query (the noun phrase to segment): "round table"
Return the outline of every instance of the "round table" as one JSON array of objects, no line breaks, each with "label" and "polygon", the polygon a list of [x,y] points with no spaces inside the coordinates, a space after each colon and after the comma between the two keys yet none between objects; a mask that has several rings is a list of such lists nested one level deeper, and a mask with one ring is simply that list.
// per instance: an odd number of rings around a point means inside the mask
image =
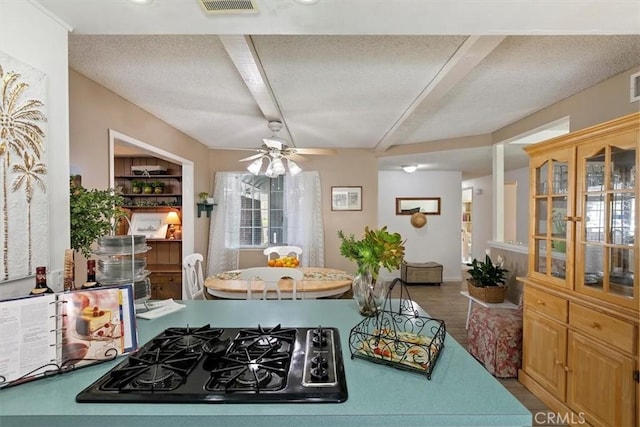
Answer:
[{"label": "round table", "polygon": [[[335,297],[340,296],[351,289],[353,276],[347,272],[335,269],[318,267],[300,267],[304,274],[303,280],[297,283],[297,290],[298,298],[307,299],[315,299],[325,297]],[[239,279],[241,270],[233,270],[205,278],[204,284],[210,294],[219,298],[232,299],[246,299],[247,286],[251,286],[253,298],[261,298],[264,284],[260,281],[248,281]],[[292,299],[292,280],[281,280],[279,284],[282,299]]]}]

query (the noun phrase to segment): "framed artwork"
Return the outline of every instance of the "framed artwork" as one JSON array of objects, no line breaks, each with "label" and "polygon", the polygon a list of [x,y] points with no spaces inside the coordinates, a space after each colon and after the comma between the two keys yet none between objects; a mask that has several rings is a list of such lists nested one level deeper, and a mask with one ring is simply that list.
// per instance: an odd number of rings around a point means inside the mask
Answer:
[{"label": "framed artwork", "polygon": [[440,205],[441,197],[408,197],[406,198],[396,198],[396,215],[411,215],[415,213],[420,212],[426,215],[440,215]]},{"label": "framed artwork", "polygon": [[[0,156],[2,160],[2,197],[3,207],[0,213],[0,244],[3,248],[3,253],[0,259],[0,283],[32,276],[35,276],[37,266],[48,266],[50,261],[49,252],[49,233],[50,225],[49,210],[48,155],[49,147],[47,113],[47,75],[0,50],[0,104],[2,108],[0,128]],[[55,221],[64,220],[56,217]]]},{"label": "framed artwork", "polygon": [[168,224],[164,223],[168,213],[133,213],[131,219],[131,224],[128,234],[143,235],[148,239],[166,239]]},{"label": "framed artwork", "polygon": [[331,207],[332,211],[362,211],[362,186],[350,186],[348,187],[331,187],[331,197],[332,205]]}]

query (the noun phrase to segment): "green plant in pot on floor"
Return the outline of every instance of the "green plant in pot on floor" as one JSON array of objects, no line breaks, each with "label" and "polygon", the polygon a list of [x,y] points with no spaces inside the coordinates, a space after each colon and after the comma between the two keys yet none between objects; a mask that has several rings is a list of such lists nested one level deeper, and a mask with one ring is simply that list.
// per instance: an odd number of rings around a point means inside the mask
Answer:
[{"label": "green plant in pot on floor", "polygon": [[353,292],[361,314],[367,316],[373,316],[385,301],[387,289],[386,283],[378,282],[379,274],[381,267],[390,271],[399,269],[404,257],[404,242],[400,234],[388,232],[386,226],[376,230],[365,227],[363,238],[357,241],[354,235],[347,236],[340,230],[337,234],[341,241],[340,252],[346,258],[356,262],[358,266],[358,273],[353,282]]},{"label": "green plant in pot on floor", "polygon": [[484,262],[478,260],[474,258],[472,262],[465,265],[472,267],[468,271],[469,277],[467,280],[469,294],[474,297],[488,303],[498,303],[503,302],[506,290],[505,284],[506,280],[505,274],[509,271],[502,268],[502,262],[493,263],[489,255],[487,254]]}]

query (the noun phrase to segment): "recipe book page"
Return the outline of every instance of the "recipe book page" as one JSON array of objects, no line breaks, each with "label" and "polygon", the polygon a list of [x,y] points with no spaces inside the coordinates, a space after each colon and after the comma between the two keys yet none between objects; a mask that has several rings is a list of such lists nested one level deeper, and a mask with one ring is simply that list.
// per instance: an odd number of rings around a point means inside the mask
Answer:
[{"label": "recipe book page", "polygon": [[66,366],[72,365],[79,367],[89,364],[112,359],[116,356],[130,352],[137,348],[137,337],[131,285],[117,287],[107,287],[61,294],[59,298],[62,303],[63,315],[61,365]]},{"label": "recipe book page", "polygon": [[44,294],[39,296],[0,301],[0,386],[24,377],[25,381],[42,374],[47,370],[54,369],[60,355],[57,344],[59,333],[57,303],[56,294]]}]

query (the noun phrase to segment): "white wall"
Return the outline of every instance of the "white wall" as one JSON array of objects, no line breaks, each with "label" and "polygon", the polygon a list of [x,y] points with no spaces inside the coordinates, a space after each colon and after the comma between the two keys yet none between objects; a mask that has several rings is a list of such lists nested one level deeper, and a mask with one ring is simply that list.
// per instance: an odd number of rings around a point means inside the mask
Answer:
[{"label": "white wall", "polygon": [[492,221],[493,215],[492,196],[493,192],[492,185],[492,175],[488,176],[467,180],[462,183],[462,188],[473,188],[472,219],[472,258],[484,259],[485,250],[489,248],[488,242],[492,239]]},{"label": "white wall", "polygon": [[530,214],[529,203],[529,171],[528,167],[507,171],[504,172],[504,182],[517,182],[516,209],[516,241],[521,242],[524,246],[528,245],[529,221]]},{"label": "white wall", "polygon": [[[67,29],[63,23],[55,20],[38,7],[26,1],[0,0],[0,50],[47,75],[47,90],[46,109],[48,117],[47,153],[49,212],[50,258],[47,271],[61,271],[63,267],[64,250],[70,246],[69,208],[68,77]],[[33,277],[0,284],[0,298],[25,295],[32,289],[35,283]],[[57,291],[62,290],[62,285],[56,278],[49,276],[48,285]]]},{"label": "white wall", "polygon": [[[399,232],[406,241],[405,248],[405,259],[409,262],[423,262],[434,261],[443,265],[443,280],[448,281],[461,280],[460,258],[461,244],[461,231],[462,185],[461,172],[432,172],[420,171],[412,173],[381,171],[378,175],[378,223],[380,227],[386,225],[391,232]],[[410,223],[410,215],[395,215],[395,197],[441,197],[441,215],[427,215],[427,225],[419,229],[413,227]],[[389,277],[399,277],[399,272],[394,272],[390,275],[383,270],[380,274]]]}]

